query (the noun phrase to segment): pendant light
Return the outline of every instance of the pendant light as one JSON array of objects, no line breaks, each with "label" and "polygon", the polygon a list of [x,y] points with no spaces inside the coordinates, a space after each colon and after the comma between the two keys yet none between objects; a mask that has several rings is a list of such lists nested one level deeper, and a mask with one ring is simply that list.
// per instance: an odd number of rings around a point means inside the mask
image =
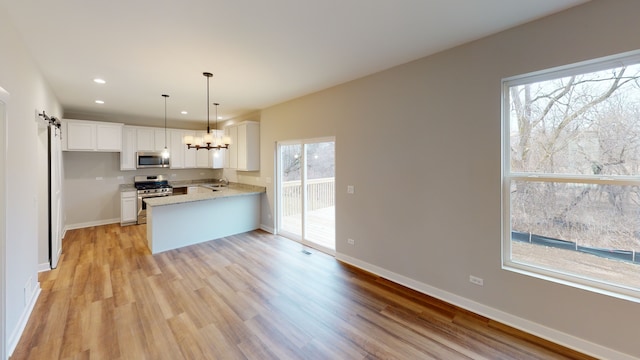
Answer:
[{"label": "pendant light", "polygon": [[164,98],[165,102],[164,107],[164,124],[165,140],[165,144],[164,149],[163,149],[161,154],[163,159],[168,159],[170,155],[169,151],[167,147],[167,98],[170,96],[166,94],[161,94]]},{"label": "pendant light", "polygon": [[[210,122],[210,111],[209,88],[209,79],[213,76],[212,73],[204,72],[203,74],[207,79],[207,131],[203,138],[190,136],[186,136],[182,139],[187,146],[187,149],[195,148],[196,150],[203,149],[211,150],[212,149],[228,149],[231,140],[227,137],[221,138],[215,136],[211,133]],[[215,102],[216,108],[216,129],[217,127],[217,108],[219,104]]]}]

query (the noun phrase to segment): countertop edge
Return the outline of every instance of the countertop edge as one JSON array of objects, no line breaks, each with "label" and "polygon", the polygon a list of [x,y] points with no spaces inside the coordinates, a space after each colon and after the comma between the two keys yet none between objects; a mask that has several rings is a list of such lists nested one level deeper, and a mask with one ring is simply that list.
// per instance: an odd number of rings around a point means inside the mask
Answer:
[{"label": "countertop edge", "polygon": [[153,207],[188,203],[202,201],[213,200],[232,197],[243,196],[258,195],[266,193],[266,189],[256,190],[257,189],[248,190],[233,188],[226,188],[226,189],[208,193],[185,194],[162,197],[156,197],[144,199],[148,206]]}]

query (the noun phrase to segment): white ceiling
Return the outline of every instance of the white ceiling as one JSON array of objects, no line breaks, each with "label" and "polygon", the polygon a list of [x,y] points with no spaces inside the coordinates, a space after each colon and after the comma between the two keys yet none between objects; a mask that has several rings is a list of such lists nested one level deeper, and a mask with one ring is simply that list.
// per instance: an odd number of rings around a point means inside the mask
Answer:
[{"label": "white ceiling", "polygon": [[[167,106],[169,121],[175,123],[178,119],[206,121],[206,79],[201,72],[212,72],[210,101],[220,103],[220,115],[228,118],[253,111],[358,78],[450,48],[585,2],[581,0],[237,0],[113,0],[109,1],[67,0],[0,0],[66,112],[117,115],[126,123],[126,117],[162,119],[164,114],[163,92],[170,95]],[[104,78],[108,83],[99,86],[91,80],[96,77]],[[95,99],[105,100],[105,105],[94,104]],[[180,115],[181,110],[189,111],[188,115]]]}]

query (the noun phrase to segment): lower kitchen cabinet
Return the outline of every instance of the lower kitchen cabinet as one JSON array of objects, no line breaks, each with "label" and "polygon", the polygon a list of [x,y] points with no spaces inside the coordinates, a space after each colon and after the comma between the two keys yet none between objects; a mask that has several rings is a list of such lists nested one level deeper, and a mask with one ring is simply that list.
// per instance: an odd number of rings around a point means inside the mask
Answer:
[{"label": "lower kitchen cabinet", "polygon": [[134,189],[133,191],[121,191],[121,225],[129,225],[137,223],[137,193]]}]

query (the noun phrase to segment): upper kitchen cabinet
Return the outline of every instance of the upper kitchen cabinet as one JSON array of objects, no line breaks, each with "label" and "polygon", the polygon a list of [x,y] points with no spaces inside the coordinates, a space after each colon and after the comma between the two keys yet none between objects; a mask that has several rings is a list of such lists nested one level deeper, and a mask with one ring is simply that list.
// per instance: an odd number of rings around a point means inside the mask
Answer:
[{"label": "upper kitchen cabinet", "polygon": [[120,166],[121,170],[136,170],[136,138],[137,133],[135,127],[128,126],[124,126],[122,130],[122,150],[120,154]]},{"label": "upper kitchen cabinet", "polygon": [[88,151],[119,152],[122,150],[122,132],[123,124],[117,123],[111,123],[83,120],[75,120],[65,119],[62,121],[63,133],[67,135],[63,137],[63,150],[68,151]]},{"label": "upper kitchen cabinet", "polygon": [[252,121],[246,121],[225,127],[225,134],[231,138],[231,143],[225,155],[226,160],[225,165],[226,168],[235,169],[239,171],[256,171],[260,169],[259,150],[259,123]]},{"label": "upper kitchen cabinet", "polygon": [[[158,128],[144,128],[141,127],[137,128],[136,143],[136,151],[162,151],[165,146],[165,133],[164,129]],[[169,144],[169,140],[168,138],[169,134],[167,131],[167,147]]]},{"label": "upper kitchen cabinet", "polygon": [[[196,166],[199,168],[207,168],[220,169],[224,168],[225,149],[212,149],[210,150],[202,149],[196,151]],[[220,138],[224,135],[224,130],[211,130],[211,134],[215,137]],[[195,133],[197,137],[203,137],[206,135],[206,131],[200,131]]]},{"label": "upper kitchen cabinet", "polygon": [[171,130],[168,134],[169,138],[170,160],[170,168],[174,169],[178,169],[185,168],[185,155],[186,145],[183,144],[184,130]]}]

